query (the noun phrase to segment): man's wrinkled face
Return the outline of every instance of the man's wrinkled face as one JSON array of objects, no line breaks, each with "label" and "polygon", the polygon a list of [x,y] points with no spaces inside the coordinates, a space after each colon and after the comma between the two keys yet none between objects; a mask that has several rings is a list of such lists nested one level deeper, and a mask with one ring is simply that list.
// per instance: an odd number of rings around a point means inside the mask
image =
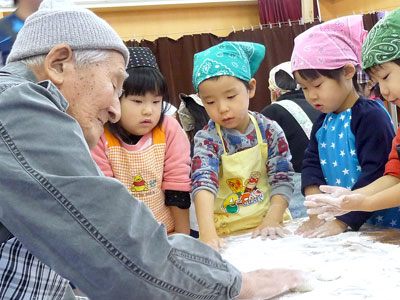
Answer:
[{"label": "man's wrinkled face", "polygon": [[59,89],[69,103],[67,113],[77,120],[83,131],[86,140],[90,148],[94,148],[104,131],[104,124],[109,121],[114,123],[118,121],[121,115],[120,108],[119,95],[124,81],[127,76],[125,69],[125,62],[123,56],[118,52],[114,51],[110,51],[107,59],[103,61],[90,64],[80,68],[74,67],[67,75],[63,84]]}]

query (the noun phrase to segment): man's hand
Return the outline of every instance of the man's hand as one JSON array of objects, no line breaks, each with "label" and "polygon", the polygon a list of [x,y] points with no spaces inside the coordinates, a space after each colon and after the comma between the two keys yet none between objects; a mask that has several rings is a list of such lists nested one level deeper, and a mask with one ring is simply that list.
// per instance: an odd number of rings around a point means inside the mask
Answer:
[{"label": "man's hand", "polygon": [[262,269],[245,273],[242,273],[242,287],[238,299],[269,299],[281,294],[287,292],[305,284],[307,280],[307,273],[301,271],[285,269],[269,269],[271,270]]}]

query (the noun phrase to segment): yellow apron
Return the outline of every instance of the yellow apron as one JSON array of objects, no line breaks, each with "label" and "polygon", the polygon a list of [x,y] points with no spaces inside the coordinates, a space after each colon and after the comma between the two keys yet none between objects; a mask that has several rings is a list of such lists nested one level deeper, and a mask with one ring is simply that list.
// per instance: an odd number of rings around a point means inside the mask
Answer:
[{"label": "yellow apron", "polygon": [[162,180],[163,178],[164,162],[166,143],[165,133],[158,126],[153,129],[153,145],[141,151],[130,151],[120,146],[119,140],[115,137],[105,128],[105,134],[108,144],[108,158],[112,168],[115,178],[122,182],[136,199],[143,201],[151,210],[156,220],[165,224],[168,233],[173,232],[175,227],[174,220],[170,212],[169,208],[165,205],[164,194],[161,189]]},{"label": "yellow apron", "polygon": [[[221,163],[219,169],[219,188],[216,200],[214,204],[214,219],[216,231],[219,236],[224,236],[229,235],[257,227],[261,223],[269,208],[270,204],[270,187],[268,179],[266,163],[268,158],[268,145],[264,143],[257,123],[253,116],[249,115],[256,131],[258,143],[256,146],[230,155],[227,155],[219,124],[216,124],[216,128],[222,142],[224,149],[224,153],[221,158]],[[286,209],[283,219],[291,219],[290,212]]]}]

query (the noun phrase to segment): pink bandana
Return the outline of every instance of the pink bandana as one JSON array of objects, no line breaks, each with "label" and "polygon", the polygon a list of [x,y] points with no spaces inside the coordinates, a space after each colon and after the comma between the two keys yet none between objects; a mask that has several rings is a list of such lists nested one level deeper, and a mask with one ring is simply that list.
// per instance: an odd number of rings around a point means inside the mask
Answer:
[{"label": "pink bandana", "polygon": [[307,69],[323,69],[328,70],[341,68],[347,63],[351,63],[357,67],[361,65],[361,53],[362,45],[367,35],[367,31],[363,27],[363,20],[362,15],[354,15],[339,18],[325,22],[311,28],[299,35],[295,39],[295,43],[291,59],[292,71]]}]

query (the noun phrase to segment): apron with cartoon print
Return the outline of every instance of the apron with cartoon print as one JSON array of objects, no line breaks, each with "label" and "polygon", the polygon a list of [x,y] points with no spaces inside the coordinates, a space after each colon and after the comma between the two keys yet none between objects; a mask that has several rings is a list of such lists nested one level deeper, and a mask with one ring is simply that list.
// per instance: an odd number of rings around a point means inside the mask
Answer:
[{"label": "apron with cartoon print", "polygon": [[[257,123],[253,116],[249,115],[256,131],[258,144],[254,147],[229,155],[227,153],[222,137],[220,126],[216,123],[216,129],[222,142],[224,149],[224,153],[221,157],[221,162],[219,170],[219,188],[216,200],[214,204],[214,219],[216,231],[219,236],[224,236],[254,228],[258,226],[262,221],[268,210],[270,205],[270,187],[268,179],[266,163],[268,158],[268,145],[264,143]],[[287,220],[292,219],[287,208],[282,219]]]},{"label": "apron with cartoon print", "polygon": [[149,207],[157,221],[164,223],[169,233],[174,231],[174,221],[169,209],[165,204],[164,197],[161,187],[163,177],[164,161],[166,145],[165,133],[158,126],[153,129],[153,144],[144,150],[136,151],[130,151],[120,146],[118,139],[111,134],[108,130],[105,130],[105,134],[108,144],[108,158],[112,167],[114,177],[123,183],[135,198],[144,202]]}]

